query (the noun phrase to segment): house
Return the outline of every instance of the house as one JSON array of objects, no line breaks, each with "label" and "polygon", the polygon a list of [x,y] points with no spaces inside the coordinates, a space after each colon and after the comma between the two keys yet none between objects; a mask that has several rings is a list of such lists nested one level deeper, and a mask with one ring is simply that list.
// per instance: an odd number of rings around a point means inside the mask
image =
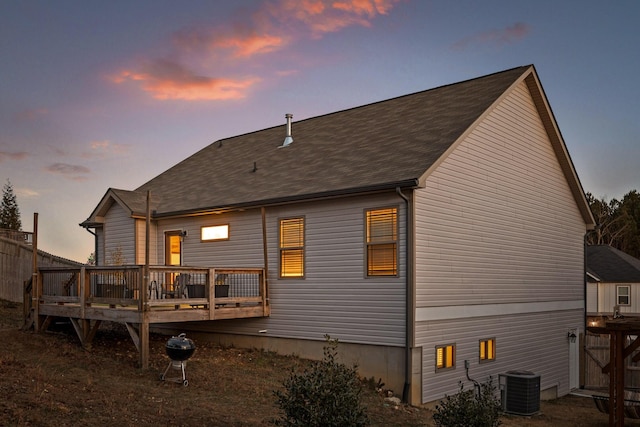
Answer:
[{"label": "house", "polygon": [[431,402],[458,391],[459,381],[482,380],[515,370],[539,374],[542,398],[561,396],[578,386],[577,345],[567,335],[584,332],[584,234],[595,225],[580,183],[534,66],[524,66],[466,81],[295,122],[289,114],[283,125],[216,141],[136,189],[109,189],[82,226],[95,230],[98,264],[109,264],[114,253],[126,264],[143,264],[146,256],[153,265],[261,267],[267,271],[270,311],[268,316],[164,325],[167,331],[182,330],[228,345],[259,348],[320,358],[326,334],[339,340],[343,360],[357,362],[362,376],[379,378],[414,404]]},{"label": "house", "polygon": [[624,316],[640,316],[640,260],[608,245],[590,245],[586,247],[587,267],[587,316],[592,324],[602,318]]}]

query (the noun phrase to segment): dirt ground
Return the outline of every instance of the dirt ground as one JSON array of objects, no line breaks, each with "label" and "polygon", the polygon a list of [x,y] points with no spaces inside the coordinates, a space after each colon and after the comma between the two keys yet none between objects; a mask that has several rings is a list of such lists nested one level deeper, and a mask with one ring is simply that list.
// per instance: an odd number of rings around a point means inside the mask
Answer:
[{"label": "dirt ground", "polygon": [[[205,342],[198,342],[195,354],[187,363],[188,386],[158,379],[170,362],[163,349],[168,337],[151,335],[150,369],[137,369],[138,354],[124,327],[117,324],[108,324],[99,330],[89,351],[82,349],[76,336],[67,323],[54,324],[49,333],[21,332],[22,305],[0,301],[0,425],[5,426],[244,426],[266,426],[279,415],[273,391],[281,388],[282,382],[293,369],[299,369],[309,362],[296,358],[259,351],[224,348]],[[608,425],[608,416],[598,412],[590,398],[568,396],[554,401],[542,401],[540,414],[532,417],[502,416],[502,426],[579,426],[592,427]],[[373,387],[367,387],[363,397],[373,426],[433,426],[432,413],[429,409],[389,404]],[[629,421],[627,425],[640,426],[639,421]],[[174,376],[173,370],[167,376]]]}]

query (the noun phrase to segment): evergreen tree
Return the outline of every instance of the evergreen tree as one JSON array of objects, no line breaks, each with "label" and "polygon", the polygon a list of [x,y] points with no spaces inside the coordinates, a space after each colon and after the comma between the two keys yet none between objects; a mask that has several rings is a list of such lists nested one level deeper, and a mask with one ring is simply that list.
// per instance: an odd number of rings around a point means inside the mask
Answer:
[{"label": "evergreen tree", "polygon": [[13,188],[9,180],[8,180],[3,189],[2,203],[0,206],[0,228],[8,229],[17,231],[21,231],[22,227],[17,199],[14,193]]}]

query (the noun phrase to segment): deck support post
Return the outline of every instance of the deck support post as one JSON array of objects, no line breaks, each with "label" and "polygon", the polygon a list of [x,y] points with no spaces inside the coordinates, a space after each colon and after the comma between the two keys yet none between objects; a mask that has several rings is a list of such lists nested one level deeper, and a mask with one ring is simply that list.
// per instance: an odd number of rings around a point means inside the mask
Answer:
[{"label": "deck support post", "polygon": [[138,332],[139,336],[139,343],[140,365],[141,369],[148,369],[149,365],[149,354],[150,356],[149,347],[149,324],[148,313],[144,312],[142,318],[142,323],[140,323]]}]

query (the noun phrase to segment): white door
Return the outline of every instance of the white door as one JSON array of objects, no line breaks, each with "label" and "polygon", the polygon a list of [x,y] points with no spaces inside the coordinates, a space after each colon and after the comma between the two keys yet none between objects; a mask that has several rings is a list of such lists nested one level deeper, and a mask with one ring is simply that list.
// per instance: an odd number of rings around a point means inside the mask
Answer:
[{"label": "white door", "polygon": [[568,333],[569,349],[569,386],[570,390],[579,388],[579,366],[580,356],[579,352],[580,338],[580,331],[579,327],[574,329],[570,329]]}]

